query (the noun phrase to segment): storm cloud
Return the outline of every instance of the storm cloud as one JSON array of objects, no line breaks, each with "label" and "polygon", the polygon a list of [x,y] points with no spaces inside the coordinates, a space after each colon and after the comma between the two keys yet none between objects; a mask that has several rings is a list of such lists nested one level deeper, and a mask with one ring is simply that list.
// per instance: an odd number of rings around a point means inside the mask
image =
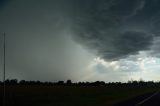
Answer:
[{"label": "storm cloud", "polygon": [[[60,0],[46,0],[48,1],[40,0],[21,0],[13,1],[11,0],[7,2],[1,2],[3,6],[0,10],[0,36],[1,34],[0,41],[0,75],[2,75],[3,71],[3,42],[2,33],[5,32],[6,34],[6,78],[13,78],[29,80],[36,80],[51,81],[64,80],[71,79],[77,81],[81,79],[86,74],[85,69],[94,56],[85,50],[78,44],[73,41],[70,36],[68,20],[69,8],[70,7],[66,0],[58,1]],[[4,77],[0,76],[0,81]]]},{"label": "storm cloud", "polygon": [[102,1],[94,0],[81,0],[83,1],[78,1],[74,2],[74,10],[72,18],[73,18],[72,31],[73,29],[73,38],[78,42],[91,50],[94,50],[97,55],[104,59],[108,61],[118,60],[121,59],[126,58],[130,55],[135,55],[139,53],[139,51],[145,51],[150,50],[156,36],[159,36],[160,20],[159,22],[160,13],[160,9],[159,7],[160,1],[156,0],[148,1],[150,0],[100,0]]},{"label": "storm cloud", "polygon": [[[160,49],[160,6],[160,0],[13,0],[0,0],[0,33],[6,32],[6,78],[13,78],[29,80],[33,80],[54,81],[71,79],[73,81],[93,81],[97,80],[112,81],[126,81],[130,79],[130,73],[134,73],[133,77],[137,79],[141,77],[148,79],[159,79]],[[0,73],[2,76],[3,66],[3,39],[1,35],[0,40]],[[0,75],[0,80],[3,78]]]}]

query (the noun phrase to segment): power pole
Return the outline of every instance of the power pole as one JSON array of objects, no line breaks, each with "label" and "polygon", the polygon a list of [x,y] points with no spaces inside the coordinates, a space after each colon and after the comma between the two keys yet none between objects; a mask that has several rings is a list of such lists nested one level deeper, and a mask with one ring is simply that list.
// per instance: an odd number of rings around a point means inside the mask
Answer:
[{"label": "power pole", "polygon": [[4,40],[3,38],[4,41],[2,42],[4,42],[3,47],[4,52],[3,56],[4,54],[3,61],[3,70],[4,68],[3,73],[3,106],[5,106],[6,102],[5,104],[6,100],[5,102],[6,96],[6,89],[5,85],[6,87],[5,82],[5,73],[6,75],[5,70],[5,32],[3,35]]}]

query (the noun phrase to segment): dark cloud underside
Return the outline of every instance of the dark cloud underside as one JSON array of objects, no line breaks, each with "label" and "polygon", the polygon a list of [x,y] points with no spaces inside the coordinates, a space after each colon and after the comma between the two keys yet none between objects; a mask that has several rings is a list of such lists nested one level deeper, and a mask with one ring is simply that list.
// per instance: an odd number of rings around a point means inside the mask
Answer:
[{"label": "dark cloud underside", "polygon": [[73,3],[75,7],[74,6],[73,14],[72,18],[73,18],[72,30],[74,31],[74,35],[73,38],[78,42],[86,47],[97,51],[97,55],[107,60],[116,60],[127,57],[128,56],[133,54],[137,54],[140,51],[149,50],[150,46],[152,45],[153,39],[154,36],[158,36],[160,31],[159,32],[160,23],[159,19],[160,15],[160,10],[159,6],[160,2],[157,0],[151,0],[153,1],[145,0],[93,0],[89,0],[85,1],[84,0],[80,1],[76,1]]}]

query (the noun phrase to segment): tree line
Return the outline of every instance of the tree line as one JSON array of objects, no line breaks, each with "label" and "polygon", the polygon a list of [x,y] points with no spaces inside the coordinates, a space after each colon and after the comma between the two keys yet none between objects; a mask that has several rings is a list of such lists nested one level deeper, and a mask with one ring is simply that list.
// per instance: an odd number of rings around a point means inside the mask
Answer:
[{"label": "tree line", "polygon": [[[70,80],[65,81],[49,82],[34,81],[30,81],[22,80],[18,81],[17,79],[8,79],[6,80],[5,80],[5,85],[45,85],[52,86],[56,85],[55,86],[59,85],[64,86],[134,86],[132,87],[139,86],[160,86],[160,82],[149,81],[145,81],[141,80],[137,81],[132,80],[124,83],[125,82],[109,82],[107,83],[103,81],[87,82],[78,82],[74,83]],[[4,82],[0,81],[0,85],[3,85],[4,83]]]}]

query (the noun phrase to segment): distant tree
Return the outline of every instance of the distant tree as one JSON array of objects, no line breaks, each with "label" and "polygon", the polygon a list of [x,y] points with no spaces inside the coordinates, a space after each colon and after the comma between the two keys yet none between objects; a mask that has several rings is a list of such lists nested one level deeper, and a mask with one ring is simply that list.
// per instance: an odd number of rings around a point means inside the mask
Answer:
[{"label": "distant tree", "polygon": [[6,81],[5,79],[5,84],[8,85],[9,85],[10,81],[8,78]]},{"label": "distant tree", "polygon": [[144,83],[145,82],[141,77],[139,80],[139,83]]},{"label": "distant tree", "polygon": [[97,82],[93,82],[92,85],[95,86],[104,86],[105,84],[105,82],[103,81],[95,81]]},{"label": "distant tree", "polygon": [[35,85],[41,85],[43,83],[39,81],[34,82],[37,84]]},{"label": "distant tree", "polygon": [[67,85],[71,85],[72,83],[72,81],[71,80],[67,80],[66,83]]},{"label": "distant tree", "polygon": [[0,85],[4,84],[2,83],[4,82],[0,81]]},{"label": "distant tree", "polygon": [[8,79],[6,81],[5,79],[5,84],[8,85],[14,85],[18,84],[18,80],[16,79],[10,79],[12,80]]},{"label": "distant tree", "polygon": [[57,84],[60,85],[64,85],[64,81],[58,81]]},{"label": "distant tree", "polygon": [[10,84],[13,85],[14,85],[18,84],[18,80],[16,79],[12,79],[11,81],[10,79]]},{"label": "distant tree", "polygon": [[19,83],[23,85],[24,84],[26,84],[26,81],[25,80],[21,80]]}]

